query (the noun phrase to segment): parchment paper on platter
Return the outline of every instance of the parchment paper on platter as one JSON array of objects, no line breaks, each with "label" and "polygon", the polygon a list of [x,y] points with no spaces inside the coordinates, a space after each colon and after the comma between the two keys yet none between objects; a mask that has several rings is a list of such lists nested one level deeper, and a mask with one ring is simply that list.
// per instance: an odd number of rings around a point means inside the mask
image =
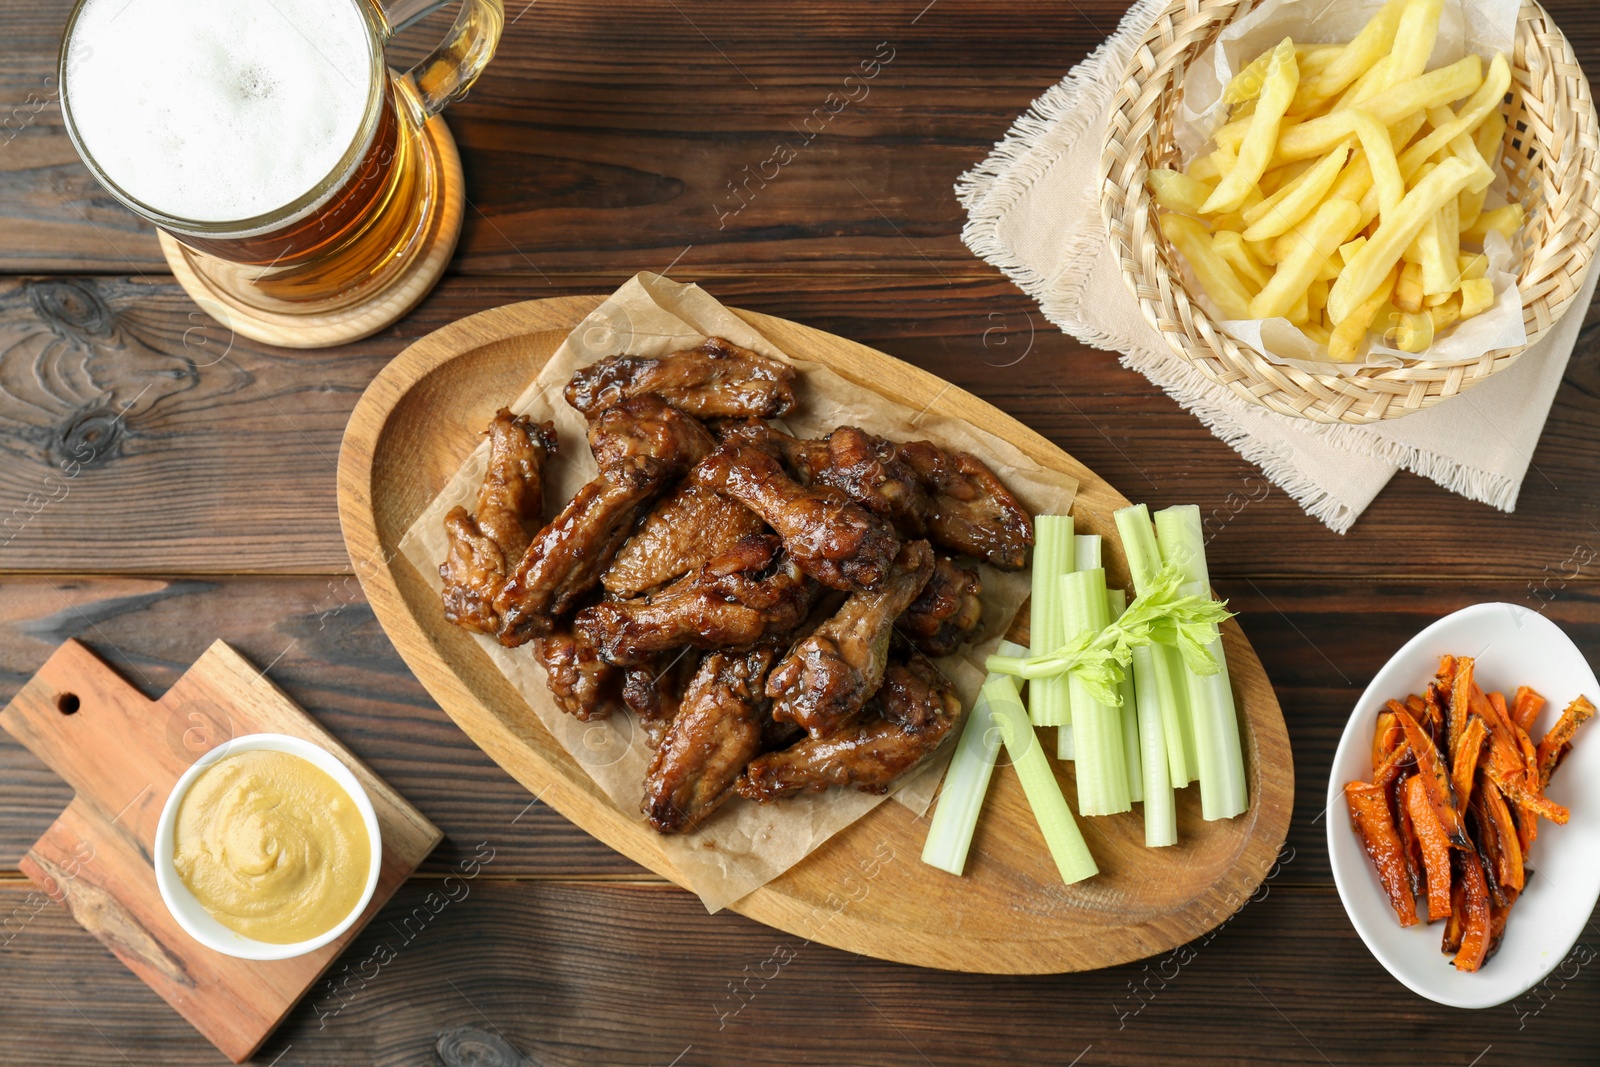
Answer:
[{"label": "parchment paper on platter", "polygon": [[[596,474],[597,465],[584,444],[587,420],[563,399],[562,392],[576,370],[615,354],[660,357],[720,337],[765,356],[788,361],[799,371],[794,409],[776,423],[797,437],[825,436],[839,425],[857,426],[897,442],[926,439],[946,449],[970,452],[992,468],[1032,514],[1068,512],[1078,485],[1072,476],[1042,467],[1005,440],[961,420],[910,407],[859,386],[801,353],[786,353],[698,287],[643,272],[626,283],[576,327],[510,409],[515,414],[554,423],[562,447],[545,467],[545,501],[567,501]],[[660,838],[660,844],[686,884],[713,913],[777,877],[886,798],[837,788],[765,805],[732,799],[695,831]],[[585,722],[560,711],[547,688],[544,671],[528,648],[505,648],[491,636],[474,635],[488,656],[523,696],[534,715],[628,817],[639,818],[641,785],[653,754],[632,714]],[[936,664],[969,708],[983,677],[982,664],[1028,595],[1028,571],[1006,573],[981,564],[983,620],[972,643]],[[482,442],[403,537],[400,551],[437,590],[443,588],[438,567],[447,550],[443,518],[456,505],[472,507],[487,466],[489,444]],[[951,747],[947,741],[933,760],[895,783],[889,795],[920,815],[933,799]]]}]

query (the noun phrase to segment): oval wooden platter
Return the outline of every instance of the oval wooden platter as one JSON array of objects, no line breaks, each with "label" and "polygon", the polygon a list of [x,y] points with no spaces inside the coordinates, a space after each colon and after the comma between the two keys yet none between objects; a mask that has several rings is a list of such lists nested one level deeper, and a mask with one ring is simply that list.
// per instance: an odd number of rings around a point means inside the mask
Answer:
[{"label": "oval wooden platter", "polygon": [[[884,802],[776,880],[733,904],[734,911],[811,941],[913,965],[989,973],[1054,973],[1105,967],[1167,951],[1215,927],[1241,906],[1262,881],[1284,842],[1293,803],[1293,771],[1286,729],[1271,685],[1238,625],[1229,622],[1223,636],[1242,720],[1251,809],[1237,819],[1207,823],[1200,818],[1197,786],[1179,793],[1180,845],[1145,849],[1139,814],[1079,820],[1102,873],[1073,887],[1062,885],[1012,770],[997,768],[963,878],[921,864],[926,822],[898,803]],[[597,296],[530,301],[476,314],[430,334],[406,349],[376,377],[356,407],[345,435],[338,470],[342,528],[357,574],[382,626],[425,687],[468,736],[529,790],[593,836],[668,880],[684,883],[640,815],[613,804],[553,738],[470,636],[444,620],[437,596],[397,548],[403,535],[471,450],[496,409],[516,398],[573,327],[604,298]],[[1111,513],[1128,502],[1103,480],[1031,429],[949,383],[865,346],[785,320],[737,311],[784,352],[826,364],[859,386],[988,428],[1039,462],[1081,480],[1074,511],[1081,532],[1105,534],[1110,581],[1128,584]],[[1076,795],[1069,763],[1058,770],[1069,801]]]}]

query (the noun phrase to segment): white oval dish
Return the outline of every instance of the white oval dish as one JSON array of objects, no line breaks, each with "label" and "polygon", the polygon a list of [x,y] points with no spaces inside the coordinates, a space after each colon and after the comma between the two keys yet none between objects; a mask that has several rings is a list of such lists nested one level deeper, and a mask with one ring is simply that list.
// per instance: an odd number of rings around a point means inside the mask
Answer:
[{"label": "white oval dish", "polygon": [[[177,781],[162,810],[155,837],[153,861],[159,890],[169,911],[184,930],[203,945],[228,955],[251,960],[281,960],[303,955],[328,944],[349,929],[370,903],[377,885],[381,866],[381,835],[376,813],[363,786],[340,759],[309,741],[287,735],[263,733],[236,737],[203,754]],[[371,860],[364,892],[348,915],[330,930],[305,941],[281,944],[260,941],[235,932],[214,918],[188,889],[177,872],[173,860],[175,822],[181,801],[200,773],[226,756],[256,750],[278,751],[301,757],[325,772],[351,797],[362,817],[371,845]]]},{"label": "white oval dish", "polygon": [[1579,649],[1557,625],[1529,609],[1502,602],[1471,606],[1436,621],[1407,642],[1376,675],[1356,705],[1334,757],[1327,793],[1326,826],[1331,866],[1338,892],[1355,928],[1372,953],[1395,978],[1421,996],[1448,1006],[1473,1009],[1503,1004],[1531,988],[1563,961],[1582,931],[1600,896],[1600,739],[1585,736],[1595,725],[1584,726],[1548,789],[1550,798],[1571,809],[1571,821],[1563,827],[1542,819],[1529,855],[1529,883],[1513,907],[1499,951],[1476,973],[1457,972],[1440,950],[1441,922],[1402,928],[1350,823],[1342,787],[1351,780],[1372,780],[1371,746],[1376,716],[1387,700],[1425,691],[1443,654],[1474,656],[1477,678],[1485,690],[1512,693],[1518,685],[1529,685],[1547,700],[1531,734],[1536,742],[1577,695],[1600,701],[1600,685]]}]

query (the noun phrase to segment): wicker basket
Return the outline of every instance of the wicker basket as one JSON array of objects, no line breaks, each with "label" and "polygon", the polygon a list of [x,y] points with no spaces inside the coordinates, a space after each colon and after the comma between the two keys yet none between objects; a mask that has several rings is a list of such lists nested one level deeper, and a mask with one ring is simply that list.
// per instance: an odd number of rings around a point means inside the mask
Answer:
[{"label": "wicker basket", "polygon": [[[1251,9],[1255,0],[1173,0],[1153,25],[1126,70],[1110,116],[1101,162],[1103,215],[1126,282],[1148,320],[1178,354],[1205,375],[1245,399],[1281,413],[1322,422],[1367,423],[1407,415],[1461,392],[1512,365],[1524,348],[1494,350],[1465,362],[1411,361],[1399,368],[1373,368],[1346,375],[1315,374],[1278,364],[1221,331],[1185,290],[1174,251],[1159,231],[1145,182],[1148,168],[1174,164],[1173,117],[1188,64],[1204,54],[1225,26]],[[1586,80],[1569,43],[1538,3],[1526,0],[1518,17],[1503,164],[1513,193],[1529,210],[1518,250],[1525,256],[1519,275],[1528,345],[1550,329],[1579,293],[1600,237],[1600,183],[1596,169],[1600,126]]]}]

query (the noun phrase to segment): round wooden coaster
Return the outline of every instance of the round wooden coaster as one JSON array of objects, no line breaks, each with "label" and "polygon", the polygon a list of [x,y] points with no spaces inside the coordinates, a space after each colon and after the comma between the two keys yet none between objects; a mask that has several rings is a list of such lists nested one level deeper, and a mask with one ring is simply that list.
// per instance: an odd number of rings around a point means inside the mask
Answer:
[{"label": "round wooden coaster", "polygon": [[440,172],[440,204],[418,254],[392,282],[366,300],[320,311],[315,303],[298,306],[285,303],[281,312],[243,305],[231,295],[211,283],[195,265],[200,255],[164,231],[158,231],[163,253],[174,276],[195,302],[214,319],[238,334],[259,341],[292,348],[323,348],[351,342],[370,336],[401,318],[428,294],[441,277],[453,253],[462,228],[464,211],[464,181],[458,149],[443,118],[437,115],[425,123],[423,135],[431,142]]}]

